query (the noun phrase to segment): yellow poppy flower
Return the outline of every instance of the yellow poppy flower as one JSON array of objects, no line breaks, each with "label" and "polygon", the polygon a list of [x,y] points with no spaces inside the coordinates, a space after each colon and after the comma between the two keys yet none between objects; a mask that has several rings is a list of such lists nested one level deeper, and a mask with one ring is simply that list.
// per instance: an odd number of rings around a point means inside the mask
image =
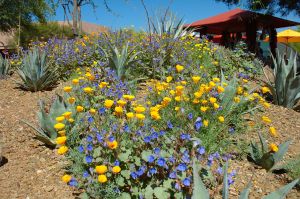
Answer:
[{"label": "yellow poppy flower", "polygon": [[64,121],[65,117],[63,116],[58,116],[60,117],[56,117],[56,121],[60,123],[60,122]]},{"label": "yellow poppy flower", "polygon": [[63,130],[65,128],[65,124],[61,123],[56,123],[54,126],[55,129],[58,130]]},{"label": "yellow poppy flower", "polygon": [[76,109],[77,112],[82,112],[84,109],[85,108],[81,106],[77,106]]},{"label": "yellow poppy flower", "polygon": [[206,128],[208,126],[209,122],[208,120],[203,120],[203,124]]},{"label": "yellow poppy flower", "polygon": [[79,79],[73,79],[72,82],[75,86],[76,85],[79,83]]},{"label": "yellow poppy flower", "polygon": [[71,92],[72,91],[72,87],[70,86],[66,86],[65,88],[64,86],[64,91],[67,92]]},{"label": "yellow poppy flower", "polygon": [[107,144],[108,148],[112,149],[116,149],[118,146],[118,142],[115,140],[111,142],[109,141],[107,141]]},{"label": "yellow poppy flower", "polygon": [[70,97],[68,100],[70,104],[73,104],[75,101],[76,100],[75,97]]},{"label": "yellow poppy flower", "polygon": [[171,82],[173,78],[170,76],[169,75],[166,79],[167,84],[168,83]]},{"label": "yellow poppy flower", "polygon": [[95,114],[97,112],[96,109],[92,108],[89,110],[90,114]]},{"label": "yellow poppy flower", "polygon": [[279,150],[276,144],[272,143],[269,145],[269,148],[272,153],[273,152],[277,152]]},{"label": "yellow poppy flower", "polygon": [[93,91],[94,90],[90,87],[87,87],[83,88],[83,91],[86,93],[91,94]]},{"label": "yellow poppy flower", "polygon": [[219,116],[218,119],[221,123],[223,123],[225,119],[224,118],[223,116]]},{"label": "yellow poppy flower", "polygon": [[137,113],[142,113],[146,110],[145,107],[141,106],[138,106],[134,108],[134,111]]},{"label": "yellow poppy flower", "polygon": [[273,128],[272,125],[269,129],[269,133],[274,137],[277,137],[278,135],[276,130],[274,126]]},{"label": "yellow poppy flower", "polygon": [[62,146],[58,149],[57,153],[60,155],[61,155],[65,154],[68,150],[68,147],[66,146]]},{"label": "yellow poppy flower", "polygon": [[66,119],[69,119],[72,113],[73,112],[66,112],[62,114]]},{"label": "yellow poppy flower", "polygon": [[176,66],[176,70],[179,74],[183,69],[184,71],[184,66],[177,64]]},{"label": "yellow poppy flower", "polygon": [[200,81],[201,77],[199,76],[193,76],[192,79],[195,84],[196,84]]},{"label": "yellow poppy flower", "polygon": [[271,119],[270,118],[266,116],[262,116],[262,121],[266,123],[271,123]]},{"label": "yellow poppy flower", "polygon": [[121,170],[122,169],[118,166],[114,166],[112,169],[112,172],[115,174],[119,173]]},{"label": "yellow poppy flower", "polygon": [[56,140],[56,144],[63,145],[66,143],[67,137],[65,136],[60,136],[62,137],[57,137]]},{"label": "yellow poppy flower", "polygon": [[95,169],[98,174],[103,174],[107,172],[107,170],[108,170],[106,165],[99,165],[101,166],[96,166]]},{"label": "yellow poppy flower", "polygon": [[99,175],[98,177],[98,181],[101,183],[103,183],[107,182],[107,178],[106,175]]},{"label": "yellow poppy flower", "polygon": [[70,182],[70,181],[72,178],[72,176],[65,174],[66,175],[62,176],[62,181],[66,183]]},{"label": "yellow poppy flower", "polygon": [[114,101],[112,100],[105,100],[104,103],[105,108],[109,109],[110,108],[111,108],[114,103]]}]

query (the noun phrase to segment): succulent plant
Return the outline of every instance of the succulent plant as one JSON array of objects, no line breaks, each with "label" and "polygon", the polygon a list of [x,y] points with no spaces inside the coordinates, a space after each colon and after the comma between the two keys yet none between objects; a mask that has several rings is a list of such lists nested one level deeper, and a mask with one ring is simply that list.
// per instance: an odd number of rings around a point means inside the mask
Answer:
[{"label": "succulent plant", "polygon": [[274,78],[275,80],[273,84],[268,78],[266,74],[265,76],[267,77],[267,81],[265,82],[270,89],[273,96],[274,102],[275,104],[283,106],[289,108],[293,108],[294,106],[300,98],[300,77],[297,73],[297,54],[295,53],[296,54],[291,53],[287,64],[285,59],[285,55],[280,55],[277,50],[277,55],[276,60],[273,56],[273,62],[275,67],[274,70]]},{"label": "succulent plant", "polygon": [[53,147],[57,146],[55,141],[57,137],[57,132],[53,126],[57,123],[56,122],[55,118],[62,115],[65,112],[70,111],[71,107],[70,107],[64,102],[63,97],[57,95],[56,99],[54,101],[51,106],[48,113],[47,111],[46,113],[45,106],[42,100],[40,100],[40,109],[38,113],[38,115],[39,127],[37,128],[35,127],[31,124],[25,121],[22,122],[24,122],[32,128],[37,131],[36,138],[37,139],[46,144],[48,146]]},{"label": "succulent plant", "polygon": [[290,141],[285,142],[280,145],[279,144],[278,151],[276,152],[269,152],[267,146],[266,141],[263,136],[259,133],[260,145],[262,146],[258,147],[260,146],[256,143],[254,143],[252,142],[250,146],[250,155],[252,160],[257,164],[261,166],[268,171],[270,171],[274,170],[276,164],[281,161],[283,157],[287,151],[290,143],[292,142]]},{"label": "succulent plant", "polygon": [[0,77],[4,77],[4,76],[8,75],[10,67],[10,64],[8,60],[3,58],[0,54]]},{"label": "succulent plant", "polygon": [[[196,160],[194,160],[193,165],[193,177],[194,183],[192,199],[209,199],[209,193],[200,177],[198,173],[199,171],[199,167],[196,163]],[[283,199],[294,186],[298,183],[299,179],[296,179],[290,183],[267,195],[267,196],[263,197],[263,199]],[[228,162],[227,162],[224,167],[223,172],[224,177],[223,178],[223,183],[222,198],[224,199],[228,199],[229,197],[229,190],[227,173],[228,167]],[[239,199],[248,199],[251,187],[251,182],[249,182],[245,189],[240,193]]]},{"label": "succulent plant", "polygon": [[57,82],[58,78],[57,73],[55,68],[51,67],[51,63],[48,61],[46,52],[44,51],[39,51],[38,47],[33,49],[34,50],[27,52],[29,53],[24,56],[23,62],[21,66],[18,70],[18,73],[21,78],[23,82],[22,83],[18,83],[21,87],[22,88],[29,91],[39,91],[49,89],[55,86]]},{"label": "succulent plant", "polygon": [[109,52],[107,52],[103,49],[102,49],[106,55],[107,58],[109,62],[109,64],[108,66],[112,69],[116,71],[117,76],[123,80],[128,76],[128,69],[139,59],[136,59],[137,55],[141,52],[135,52],[134,49],[130,50],[129,49],[129,42],[126,43],[122,48],[120,52],[118,49],[113,43],[109,42],[108,43],[108,48]]}]

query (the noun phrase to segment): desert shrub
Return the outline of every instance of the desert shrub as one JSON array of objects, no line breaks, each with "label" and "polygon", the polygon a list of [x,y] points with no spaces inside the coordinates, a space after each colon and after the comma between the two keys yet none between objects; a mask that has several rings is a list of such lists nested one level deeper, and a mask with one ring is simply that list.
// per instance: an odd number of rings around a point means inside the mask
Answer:
[{"label": "desert shrub", "polygon": [[3,58],[1,54],[0,56],[0,79],[8,75],[9,73],[10,68],[11,68],[10,64],[8,60]]},{"label": "desert shrub", "polygon": [[[59,25],[57,22],[49,22],[45,23],[33,23],[21,29],[20,38],[20,46],[26,48],[30,47],[33,42],[48,42],[49,39],[56,38],[60,39],[69,38],[73,38],[73,33],[71,28],[72,27]],[[16,47],[19,36],[19,33],[17,32],[14,37],[13,41],[10,41],[14,47],[15,45]]]}]

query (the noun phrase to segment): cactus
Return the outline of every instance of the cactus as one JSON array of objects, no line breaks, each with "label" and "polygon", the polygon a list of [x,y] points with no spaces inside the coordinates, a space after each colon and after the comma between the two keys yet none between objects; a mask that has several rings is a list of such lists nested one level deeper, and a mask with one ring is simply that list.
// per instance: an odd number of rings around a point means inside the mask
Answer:
[{"label": "cactus", "polygon": [[57,95],[57,96],[50,108],[48,113],[46,113],[45,108],[43,101],[40,101],[40,110],[38,113],[39,128],[34,127],[33,125],[25,121],[22,121],[25,123],[36,131],[37,131],[36,138],[37,139],[46,144],[48,146],[53,147],[57,146],[55,141],[57,137],[57,133],[54,127],[55,123],[56,123],[55,118],[62,115],[65,112],[70,111],[70,107],[66,104],[61,96]]},{"label": "cactus", "polygon": [[267,76],[265,75],[269,81],[265,82],[270,89],[273,96],[274,102],[275,104],[283,106],[289,108],[293,108],[297,102],[300,98],[300,77],[297,73],[297,54],[295,53],[296,54],[291,53],[287,65],[285,60],[284,55],[280,56],[277,50],[277,56],[276,60],[273,56],[273,62],[275,67],[274,70],[274,79],[275,79],[274,83],[271,83]]},{"label": "cactus", "polygon": [[0,54],[0,77],[6,77],[4,76],[8,75],[10,67],[9,61],[6,59],[4,59]]},{"label": "cactus", "polygon": [[[201,179],[201,178],[198,173],[199,169],[196,163],[196,161],[194,158],[193,167],[193,177],[194,183],[192,199],[209,199],[209,193]],[[298,183],[299,179],[296,179],[290,183],[269,194],[262,199],[280,199],[285,198],[285,197],[292,188]],[[223,182],[222,199],[228,199],[229,197],[229,188],[228,184],[227,179],[228,161],[225,165],[223,171],[224,178],[223,176]],[[251,187],[251,182],[249,182],[245,189],[240,193],[239,199],[248,199]]]},{"label": "cactus", "polygon": [[281,161],[283,157],[287,151],[290,143],[292,142],[290,141],[285,142],[280,145],[279,144],[278,151],[276,152],[271,152],[267,150],[267,146],[266,141],[263,136],[259,133],[260,144],[261,146],[260,148],[257,143],[253,143],[253,141],[250,145],[250,155],[253,161],[257,164],[261,166],[268,171],[270,171],[274,170],[276,164]]},{"label": "cactus", "polygon": [[22,88],[29,91],[39,91],[48,89],[54,87],[56,84],[58,79],[56,69],[54,69],[50,67],[52,63],[48,62],[47,55],[45,51],[41,52],[40,53],[38,48],[34,48],[34,49],[24,56],[24,58],[23,62],[21,66],[18,70],[18,73],[21,78],[23,82],[22,83],[18,83],[21,87]]}]

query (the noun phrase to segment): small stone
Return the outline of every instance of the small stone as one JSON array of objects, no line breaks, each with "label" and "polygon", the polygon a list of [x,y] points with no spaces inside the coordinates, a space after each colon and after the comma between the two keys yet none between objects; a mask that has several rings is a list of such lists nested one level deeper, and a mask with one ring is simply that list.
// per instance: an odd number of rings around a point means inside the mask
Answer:
[{"label": "small stone", "polygon": [[48,188],[47,186],[45,190],[48,192],[50,192],[55,188],[53,186],[48,186]]},{"label": "small stone", "polygon": [[36,174],[40,174],[44,171],[40,170],[35,171],[38,173]]}]

